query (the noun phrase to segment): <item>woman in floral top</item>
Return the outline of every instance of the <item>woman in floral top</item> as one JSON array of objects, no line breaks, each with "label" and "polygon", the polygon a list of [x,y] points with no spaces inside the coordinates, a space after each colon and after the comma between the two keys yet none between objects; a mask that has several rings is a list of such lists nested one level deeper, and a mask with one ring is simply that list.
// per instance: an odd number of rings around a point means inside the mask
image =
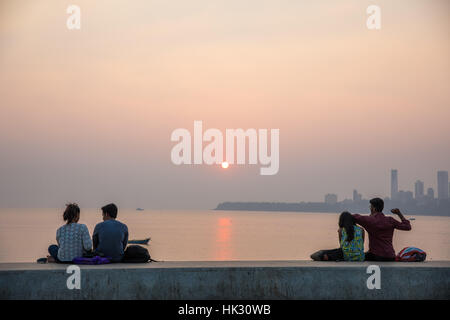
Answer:
[{"label": "woman in floral top", "polygon": [[356,225],[353,216],[348,212],[344,212],[340,215],[339,222],[339,230],[338,230],[340,246],[342,250],[343,254],[343,259],[346,261],[364,261],[365,257],[364,250],[364,244],[365,234],[364,229]]},{"label": "woman in floral top", "polygon": [[88,251],[92,250],[92,241],[87,227],[83,224],[78,224],[80,216],[80,210],[77,204],[72,203],[67,205],[62,218],[67,222],[57,230],[56,237],[58,245],[51,245],[48,249],[50,256],[48,256],[48,262],[54,262],[64,263],[71,262],[74,258],[82,256],[84,251]]},{"label": "woman in floral top", "polygon": [[316,261],[364,261],[365,257],[364,250],[365,233],[363,228],[356,225],[353,217],[349,212],[345,211],[340,214],[338,226],[339,224],[338,234],[340,247],[336,249],[326,250],[320,250],[312,254],[311,258]]}]

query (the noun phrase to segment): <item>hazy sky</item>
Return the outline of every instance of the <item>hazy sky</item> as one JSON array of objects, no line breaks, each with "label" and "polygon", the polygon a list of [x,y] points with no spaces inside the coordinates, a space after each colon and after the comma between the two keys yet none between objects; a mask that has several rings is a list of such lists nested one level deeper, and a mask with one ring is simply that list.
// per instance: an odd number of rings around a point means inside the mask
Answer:
[{"label": "hazy sky", "polygon": [[[223,201],[322,201],[325,193],[337,193],[340,200],[351,197],[354,187],[366,197],[389,195],[390,168],[399,169],[399,189],[413,190],[413,183],[418,179],[436,189],[436,170],[450,170],[450,1],[403,1],[267,0],[113,1],[72,0],[68,1],[0,0],[0,207],[59,207],[68,201],[74,201],[85,207],[97,207],[112,200],[122,207],[167,208],[211,208]],[[193,120],[202,120],[204,128],[256,128],[280,128],[280,170],[275,176],[259,176],[259,166],[231,166],[227,171],[217,166],[174,166],[169,157],[174,143],[170,141],[171,132],[178,127],[193,130]],[[368,30],[366,9],[371,3],[381,6],[381,30]],[[66,9],[71,3],[81,7],[81,30],[68,30]]]}]

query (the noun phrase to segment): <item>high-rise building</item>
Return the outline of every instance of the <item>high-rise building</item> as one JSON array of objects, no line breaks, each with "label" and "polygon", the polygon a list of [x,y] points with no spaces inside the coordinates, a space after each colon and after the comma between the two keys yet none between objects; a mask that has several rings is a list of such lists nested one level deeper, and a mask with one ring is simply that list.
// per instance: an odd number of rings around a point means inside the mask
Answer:
[{"label": "high-rise building", "polygon": [[391,172],[391,198],[392,200],[397,199],[398,191],[398,171],[394,169],[392,169]]},{"label": "high-rise building", "polygon": [[449,188],[448,171],[438,171],[437,173],[438,187],[437,191],[438,195],[438,199],[448,199],[449,197]]},{"label": "high-rise building", "polygon": [[353,200],[354,202],[358,202],[362,200],[362,195],[357,192],[357,190],[353,190]]},{"label": "high-rise building", "polygon": [[422,181],[418,180],[415,183],[415,198],[416,200],[420,200],[424,195],[424,183]]},{"label": "high-rise building", "polygon": [[433,188],[428,188],[427,191],[427,197],[430,199],[434,199],[434,192]]},{"label": "high-rise building", "polygon": [[337,202],[337,195],[335,194],[326,194],[324,199],[326,204],[336,204]]},{"label": "high-rise building", "polygon": [[407,203],[413,200],[413,193],[410,191],[406,191],[400,190],[397,195],[397,200],[403,203]]}]

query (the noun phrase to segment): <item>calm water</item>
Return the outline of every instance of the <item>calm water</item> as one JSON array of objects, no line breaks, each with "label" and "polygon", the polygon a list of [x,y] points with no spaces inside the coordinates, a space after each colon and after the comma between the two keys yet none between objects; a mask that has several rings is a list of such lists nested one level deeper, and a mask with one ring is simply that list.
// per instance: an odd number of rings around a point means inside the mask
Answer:
[{"label": "calm water", "polygon": [[[151,237],[149,249],[153,258],[166,261],[199,260],[307,260],[312,252],[321,249],[338,247],[337,234],[338,214],[300,213],[284,213],[225,211],[150,211],[120,210],[118,219],[128,225],[131,239]],[[0,262],[30,262],[46,255],[48,245],[55,242],[56,229],[62,224],[62,209],[0,209]],[[405,246],[416,246],[426,251],[430,260],[450,260],[450,217],[436,217],[414,216],[418,220],[412,221],[412,232],[396,231],[394,237],[394,247],[397,252]],[[101,219],[100,210],[82,210],[80,222],[86,224],[91,234],[94,227]]]}]

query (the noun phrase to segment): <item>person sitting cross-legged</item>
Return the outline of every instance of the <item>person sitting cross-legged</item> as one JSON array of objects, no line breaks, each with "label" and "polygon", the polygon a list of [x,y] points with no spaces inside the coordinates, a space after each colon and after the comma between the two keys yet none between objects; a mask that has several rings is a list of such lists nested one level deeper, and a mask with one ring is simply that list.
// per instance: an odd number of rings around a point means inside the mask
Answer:
[{"label": "person sitting cross-legged", "polygon": [[70,263],[74,258],[82,256],[84,252],[88,252],[92,250],[92,243],[87,226],[84,224],[79,224],[78,222],[80,218],[80,209],[78,205],[74,203],[66,204],[66,208],[63,214],[63,218],[66,223],[57,230],[56,237],[57,245],[55,244],[50,245],[48,249],[49,255],[46,260],[49,262],[66,263]]},{"label": "person sitting cross-legged", "polygon": [[349,212],[346,211],[341,213],[338,224],[339,225],[338,236],[340,247],[336,249],[326,250],[321,250],[316,252],[311,255],[311,258],[316,261],[364,261],[365,256],[364,251],[364,246],[365,234],[364,229],[355,224],[355,220]]},{"label": "person sitting cross-legged", "polygon": [[383,213],[384,205],[384,201],[379,198],[370,199],[370,215],[353,214],[355,222],[363,227],[368,232],[369,238],[369,249],[365,256],[365,261],[395,261],[395,252],[393,246],[393,235],[395,229],[408,231],[412,229],[410,223],[397,208],[391,210],[391,212],[399,217],[401,221],[396,220],[392,217],[386,217]]},{"label": "person sitting cross-legged", "polygon": [[93,240],[94,252],[100,255],[111,258],[111,262],[121,262],[123,258],[125,249],[128,241],[128,229],[126,225],[116,220],[118,209],[115,204],[109,204],[101,208],[102,214],[103,222],[96,224],[93,234]]}]

